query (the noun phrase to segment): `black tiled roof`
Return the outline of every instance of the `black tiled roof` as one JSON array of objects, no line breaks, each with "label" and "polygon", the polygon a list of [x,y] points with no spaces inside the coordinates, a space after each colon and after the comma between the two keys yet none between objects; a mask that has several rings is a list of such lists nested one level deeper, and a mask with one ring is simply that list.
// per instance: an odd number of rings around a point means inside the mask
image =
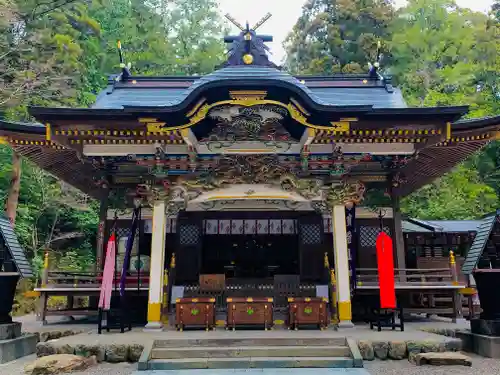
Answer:
[{"label": "black tiled roof", "polygon": [[[102,93],[97,98],[94,108],[122,108],[126,106],[145,106],[149,107],[156,106],[166,107],[180,104],[189,94],[205,85],[218,82],[227,83],[243,80],[247,85],[256,82],[262,82],[291,85],[299,89],[305,94],[310,97],[312,101],[320,105],[333,106],[352,106],[361,105],[372,106],[376,108],[407,108],[399,90],[391,88],[389,91],[383,82],[370,80],[371,85],[363,86],[359,84],[363,78],[369,80],[368,76],[354,75],[350,78],[344,75],[338,77],[340,84],[334,87],[308,87],[307,77],[297,78],[286,72],[271,67],[261,66],[230,66],[200,77],[192,77],[192,84],[187,88],[159,86],[154,87],[155,78],[147,78],[137,77],[138,85],[126,84],[112,84]],[[334,81],[336,77],[310,77],[316,81]],[[158,77],[157,82],[173,81],[176,77]],[[179,77],[185,84],[190,85],[186,77]],[[139,83],[144,80],[148,82],[148,86],[143,86]],[[357,85],[349,85],[350,80]]]},{"label": "black tiled roof", "polygon": [[488,242],[491,233],[493,229],[500,211],[497,211],[496,213],[489,216],[482,220],[477,230],[477,234],[476,235],[462,267],[462,273],[466,275],[471,274],[477,265]]},{"label": "black tiled roof", "polygon": [[24,251],[21,247],[19,243],[16,235],[10,222],[8,218],[3,215],[0,215],[0,231],[1,239],[6,246],[13,262],[16,266],[18,272],[20,273],[21,277],[32,277],[33,274],[31,266],[26,258]]}]

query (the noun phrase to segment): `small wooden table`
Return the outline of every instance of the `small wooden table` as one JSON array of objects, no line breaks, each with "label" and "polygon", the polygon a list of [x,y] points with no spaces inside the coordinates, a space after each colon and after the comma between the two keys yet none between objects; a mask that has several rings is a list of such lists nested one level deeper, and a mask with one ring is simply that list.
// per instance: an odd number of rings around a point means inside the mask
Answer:
[{"label": "small wooden table", "polygon": [[259,297],[261,298],[227,298],[227,317],[226,328],[235,330],[236,326],[263,326],[266,331],[273,326],[273,298]]},{"label": "small wooden table", "polygon": [[315,325],[324,330],[328,325],[327,300],[326,298],[314,297],[309,298],[288,298],[289,308],[289,328],[298,329],[299,325]]},{"label": "small wooden table", "polygon": [[181,331],[186,327],[192,327],[205,328],[207,331],[212,328],[215,328],[215,298],[181,298],[176,300],[176,328]]}]

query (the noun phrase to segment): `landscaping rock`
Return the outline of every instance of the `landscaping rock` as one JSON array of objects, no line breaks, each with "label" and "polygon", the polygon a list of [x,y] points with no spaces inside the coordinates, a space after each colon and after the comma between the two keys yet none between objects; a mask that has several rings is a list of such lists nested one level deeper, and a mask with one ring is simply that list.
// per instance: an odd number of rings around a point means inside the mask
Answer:
[{"label": "landscaping rock", "polygon": [[388,355],[389,347],[389,343],[384,341],[377,341],[372,343],[374,352],[376,358],[383,360],[387,359]]},{"label": "landscaping rock", "polygon": [[112,345],[107,345],[105,348],[106,357],[106,361],[112,363],[127,362],[128,358],[128,354],[129,348],[127,345],[117,344],[110,344]]},{"label": "landscaping rock", "polygon": [[[40,338],[40,332],[32,332],[34,333],[30,333],[36,336],[37,342],[37,343],[41,341]],[[24,331],[23,334],[25,334]]]},{"label": "landscaping rock", "polygon": [[365,360],[371,361],[375,359],[374,350],[371,342],[366,340],[361,340],[358,342],[358,346],[363,359],[364,360]]},{"label": "landscaping rock", "polygon": [[58,339],[62,337],[62,335],[61,331],[50,331],[49,334],[49,340],[53,340]]},{"label": "landscaping rock", "polygon": [[104,362],[106,358],[106,354],[105,349],[103,346],[97,344],[83,345],[85,344],[80,344],[75,346],[75,354],[80,356],[87,357],[95,356],[97,361],[100,362]]},{"label": "landscaping rock", "polygon": [[389,347],[388,356],[390,359],[399,360],[404,359],[406,356],[407,351],[406,342],[395,341],[391,341],[390,343],[389,341]]},{"label": "landscaping rock", "polygon": [[40,340],[38,341],[42,342],[45,342],[49,340],[49,332],[40,332],[39,335]]},{"label": "landscaping rock", "polygon": [[421,345],[421,352],[426,353],[440,352],[439,346],[440,342],[436,341],[423,341]]},{"label": "landscaping rock", "polygon": [[472,362],[470,358],[460,353],[454,352],[445,352],[439,353],[433,352],[431,353],[422,353],[416,354],[415,359],[415,363],[417,366],[426,365],[426,364],[438,366],[454,365],[471,366]]},{"label": "landscaping rock", "polygon": [[414,362],[415,356],[420,353],[421,353],[422,349],[422,343],[418,341],[407,341],[406,343],[408,355],[408,358],[410,362]]},{"label": "landscaping rock", "polygon": [[131,362],[138,362],[144,348],[144,346],[139,344],[133,344],[131,345],[130,345],[128,353],[128,360]]},{"label": "landscaping rock", "polygon": [[84,370],[91,366],[97,364],[95,357],[86,358],[70,354],[55,354],[39,358],[32,364],[25,367],[25,373],[32,375],[45,375],[63,373]]},{"label": "landscaping rock", "polygon": [[59,345],[55,347],[57,355],[58,354],[75,354],[74,351],[74,347],[68,344],[63,344],[65,345]]},{"label": "landscaping rock", "polygon": [[37,357],[49,356],[50,355],[56,354],[56,350],[52,343],[40,342],[36,344],[36,353]]},{"label": "landscaping rock", "polygon": [[450,352],[460,351],[462,348],[462,341],[459,339],[453,339],[444,343],[445,349],[445,351]]},{"label": "landscaping rock", "polygon": [[61,337],[66,337],[70,336],[75,335],[75,332],[72,330],[65,330],[61,332]]}]

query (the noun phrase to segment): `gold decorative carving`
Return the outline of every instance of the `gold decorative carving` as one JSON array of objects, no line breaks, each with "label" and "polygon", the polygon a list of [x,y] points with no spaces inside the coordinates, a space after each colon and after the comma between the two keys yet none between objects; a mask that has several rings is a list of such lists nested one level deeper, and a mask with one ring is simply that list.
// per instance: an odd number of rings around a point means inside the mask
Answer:
[{"label": "gold decorative carving", "polygon": [[326,191],[326,201],[330,207],[336,204],[358,204],[362,202],[364,198],[364,194],[366,190],[365,185],[358,181],[348,182],[350,181],[343,181],[339,184],[332,184]]},{"label": "gold decorative carving", "polygon": [[194,115],[196,112],[201,106],[203,104],[206,102],[206,98],[202,98],[202,99],[197,102],[197,103],[186,115],[188,118]]},{"label": "gold decorative carving", "polygon": [[152,123],[147,123],[147,131],[150,132],[155,133],[159,133],[163,132],[164,127],[165,123],[159,122],[156,122]]},{"label": "gold decorative carving", "polygon": [[232,98],[231,99],[239,101],[240,100],[244,101],[253,100],[264,100],[267,95],[267,91],[261,90],[249,90],[247,91],[230,91],[228,95]]},{"label": "gold decorative carving", "polygon": [[[291,102],[287,104],[275,100],[263,99],[261,97],[254,95],[248,95],[248,90],[245,95],[241,94],[238,98],[233,98],[229,100],[220,101],[210,104],[204,104],[190,117],[189,122],[185,124],[171,127],[164,127],[160,129],[163,132],[174,130],[178,130],[190,127],[205,119],[207,116],[210,109],[220,106],[229,105],[236,105],[248,107],[259,105],[276,105],[287,109],[291,118],[305,126],[308,127],[321,130],[327,130],[335,132],[348,132],[350,128],[350,122],[331,122],[331,126],[316,125],[308,122],[308,117],[300,111],[296,105]],[[158,127],[156,123],[151,124],[153,131],[157,131]],[[149,130],[150,123],[148,124],[148,132]]]}]

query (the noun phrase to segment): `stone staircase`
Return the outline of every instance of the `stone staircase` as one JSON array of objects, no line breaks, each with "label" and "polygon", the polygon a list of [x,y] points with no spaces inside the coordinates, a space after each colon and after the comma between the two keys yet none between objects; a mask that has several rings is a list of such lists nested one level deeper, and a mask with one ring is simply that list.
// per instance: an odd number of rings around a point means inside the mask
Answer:
[{"label": "stone staircase", "polygon": [[211,369],[274,368],[346,368],[363,367],[363,362],[355,341],[340,337],[341,338],[309,338],[305,339],[287,338],[239,338],[201,339],[194,340],[188,339],[155,340],[151,346],[145,348],[138,364],[138,370],[142,371],[151,370]]}]

